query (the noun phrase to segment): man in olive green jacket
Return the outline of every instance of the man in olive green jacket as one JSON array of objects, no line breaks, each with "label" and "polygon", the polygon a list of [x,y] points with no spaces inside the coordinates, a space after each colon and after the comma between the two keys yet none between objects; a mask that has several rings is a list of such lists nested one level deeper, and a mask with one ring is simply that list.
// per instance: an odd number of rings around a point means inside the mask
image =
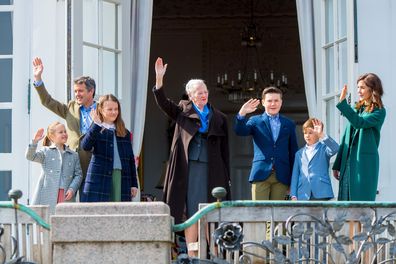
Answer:
[{"label": "man in olive green jacket", "polygon": [[80,147],[80,142],[93,121],[89,113],[96,108],[96,102],[94,101],[95,91],[95,81],[89,77],[80,77],[74,81],[74,89],[75,99],[65,104],[53,99],[46,89],[41,77],[44,67],[40,58],[36,57],[33,62],[34,85],[40,98],[42,104],[47,108],[62,118],[66,120],[68,137],[67,143],[70,149],[78,152],[82,169],[83,179],[80,189],[80,200],[88,167],[91,157],[91,152],[85,151]]}]

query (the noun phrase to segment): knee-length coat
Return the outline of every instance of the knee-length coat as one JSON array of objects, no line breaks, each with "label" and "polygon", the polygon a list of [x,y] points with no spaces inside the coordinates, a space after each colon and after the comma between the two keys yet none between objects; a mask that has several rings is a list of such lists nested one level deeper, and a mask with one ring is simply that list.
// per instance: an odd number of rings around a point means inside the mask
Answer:
[{"label": "knee-length coat", "polygon": [[[26,151],[26,158],[31,161],[37,162],[42,165],[42,171],[33,196],[32,204],[37,205],[49,205],[51,214],[55,213],[55,207],[57,203],[58,193],[59,188],[63,188],[66,194],[67,190],[72,189],[73,191],[73,198],[69,201],[71,202],[75,201],[76,192],[79,188],[82,181],[82,171],[78,154],[65,145],[65,151],[62,156],[57,148],[54,146],[45,147],[37,152],[37,144],[30,144]],[[59,185],[62,177],[63,186]]]},{"label": "knee-length coat", "polygon": [[[360,113],[347,104],[346,99],[337,104],[337,107],[343,115],[349,122],[346,126],[345,132],[340,143],[339,151],[332,169],[340,171],[340,183],[344,182],[342,177],[349,177],[349,197],[351,201],[375,201],[376,193],[378,184],[379,162],[378,148],[380,141],[380,131],[386,115],[385,108],[376,108],[370,113],[364,111]],[[338,200],[348,200],[348,197],[340,197],[340,194]],[[348,157],[350,167],[348,172],[347,167],[347,163]],[[341,190],[343,186],[338,189]]]},{"label": "knee-length coat", "polygon": [[[164,201],[170,206],[171,214],[175,219],[176,224],[181,222],[183,217],[187,193],[188,161],[188,147],[191,140],[198,131],[200,124],[200,120],[198,115],[192,106],[192,102],[183,100],[177,105],[165,96],[164,87],[158,90],[154,87],[153,91],[157,103],[164,113],[176,122],[175,130],[171,147],[168,167],[167,167],[164,185]],[[230,175],[229,158],[228,129],[226,116],[212,106],[209,106],[213,114],[209,122],[208,134],[207,138],[208,142],[208,192],[207,197],[209,202],[216,201],[211,195],[211,190],[215,187],[224,187],[227,191],[227,199],[230,199]]]},{"label": "knee-length coat", "polygon": [[[107,202],[110,200],[110,196],[112,185],[112,180],[114,153],[114,135],[115,131],[104,128],[94,123],[93,123],[89,130],[82,140],[82,147],[87,151],[92,151],[92,157],[88,167],[87,175],[83,191],[84,195],[83,202]],[[129,130],[124,138],[116,136],[117,145],[122,167],[121,174],[121,201],[131,201],[131,187],[138,187],[137,183],[135,162],[132,147],[131,136]]]}]

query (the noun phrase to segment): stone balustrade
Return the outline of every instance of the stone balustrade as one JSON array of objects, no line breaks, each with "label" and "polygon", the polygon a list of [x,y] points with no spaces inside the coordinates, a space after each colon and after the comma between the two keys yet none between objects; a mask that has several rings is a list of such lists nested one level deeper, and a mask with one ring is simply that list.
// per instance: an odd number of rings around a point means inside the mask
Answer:
[{"label": "stone balustrade", "polygon": [[167,264],[171,262],[170,250],[173,240],[173,234],[171,230],[172,220],[168,206],[161,202],[139,203],[122,203],[66,203],[57,205],[55,215],[51,217],[51,239],[53,246],[53,264],[64,263],[134,263],[139,264],[146,263]]}]

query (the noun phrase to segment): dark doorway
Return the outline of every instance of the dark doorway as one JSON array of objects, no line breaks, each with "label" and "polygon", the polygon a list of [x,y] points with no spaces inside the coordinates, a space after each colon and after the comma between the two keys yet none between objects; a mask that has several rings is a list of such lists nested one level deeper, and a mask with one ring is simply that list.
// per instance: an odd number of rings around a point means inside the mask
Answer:
[{"label": "dark doorway", "polygon": [[[237,137],[232,130],[233,120],[242,104],[230,102],[227,98],[227,93],[217,88],[218,75],[228,71],[229,79],[236,78],[238,69],[243,67],[245,59],[241,44],[241,34],[251,18],[253,5],[253,14],[261,39],[262,44],[258,49],[259,53],[260,69],[264,79],[268,78],[271,70],[279,77],[283,72],[287,77],[287,87],[281,112],[295,121],[300,126],[308,117],[303,80],[295,0],[276,1],[268,0],[245,1],[237,0],[196,1],[190,0],[154,1],[151,47],[149,81],[154,85],[155,77],[153,68],[155,59],[160,56],[168,65],[164,88],[168,97],[177,102],[183,93],[185,83],[192,78],[200,78],[205,80],[210,92],[209,101],[216,107],[228,115],[230,140],[232,189],[232,199],[250,199],[250,186],[248,179],[253,151],[250,137]],[[169,123],[167,117],[156,107],[151,91],[148,95],[144,142],[144,192],[153,194],[160,200],[162,196],[161,190],[155,188],[158,184],[169,154]],[[300,128],[298,125],[299,144],[303,144]],[[256,113],[261,113],[263,109],[259,109]]]}]

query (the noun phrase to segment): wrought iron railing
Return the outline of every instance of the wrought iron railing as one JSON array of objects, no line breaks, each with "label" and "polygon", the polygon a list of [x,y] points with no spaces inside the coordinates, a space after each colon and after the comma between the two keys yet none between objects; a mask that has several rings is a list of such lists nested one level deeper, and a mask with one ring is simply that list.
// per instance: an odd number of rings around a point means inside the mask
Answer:
[{"label": "wrought iron railing", "polygon": [[[243,264],[252,263],[344,263],[353,264],[396,263],[396,233],[395,229],[396,209],[396,202],[317,202],[261,201],[219,201],[203,206],[193,217],[181,224],[173,226],[173,231],[180,231],[199,221],[200,225],[200,246],[199,258],[191,258],[184,254],[179,256],[173,263],[205,263],[224,264],[239,263]],[[211,234],[211,238],[206,238],[207,228]],[[206,240],[210,240],[208,253]]]},{"label": "wrought iron railing", "polygon": [[[15,230],[15,235],[9,234],[10,237],[3,237],[7,235],[6,234],[4,224],[0,223],[0,263],[8,264],[12,264],[16,263],[21,264],[35,264],[35,262],[25,261],[25,256],[21,256],[19,249],[19,245],[18,240],[20,236],[19,235],[18,211],[22,211],[36,221],[37,224],[45,229],[50,230],[50,225],[43,220],[37,213],[28,207],[18,203],[18,201],[22,196],[22,192],[19,190],[10,190],[8,194],[10,199],[13,201],[7,202],[0,202],[0,208],[7,208],[14,209],[15,215],[15,224],[14,222]],[[9,239],[11,240],[11,245],[12,249],[11,256],[7,259],[7,250],[2,241],[5,241]]]}]

